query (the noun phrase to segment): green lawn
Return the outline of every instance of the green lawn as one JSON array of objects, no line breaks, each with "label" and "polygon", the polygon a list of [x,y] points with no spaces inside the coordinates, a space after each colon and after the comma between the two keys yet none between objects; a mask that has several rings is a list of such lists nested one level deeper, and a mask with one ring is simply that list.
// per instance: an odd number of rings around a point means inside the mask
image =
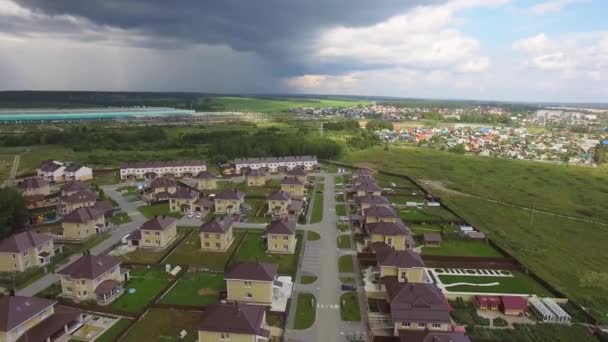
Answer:
[{"label": "green lawn", "polygon": [[361,319],[358,297],[356,292],[348,292],[342,294],[340,298],[340,313],[342,321],[360,321]]},{"label": "green lawn", "polygon": [[132,220],[130,216],[126,213],[121,212],[113,215],[110,220],[114,225],[118,225],[127,223],[132,222]]},{"label": "green lawn", "polygon": [[126,318],[121,318],[111,327],[95,340],[97,342],[112,342],[116,341],[117,336],[121,333],[123,329],[126,329],[129,325],[130,324],[129,320],[125,319]]},{"label": "green lawn", "polygon": [[468,240],[460,240],[452,239],[450,240],[443,240],[441,243],[441,247],[422,247],[422,255],[458,256],[475,257],[502,257],[501,253],[490,245],[482,241]]},{"label": "green lawn", "polygon": [[[149,341],[153,336],[155,340],[162,341],[175,341],[194,342],[198,340],[198,331],[197,326],[201,316],[201,312],[180,311],[174,310],[152,309],[133,326],[129,331],[121,340],[123,342],[132,342]],[[183,330],[187,330],[187,336],[182,340],[179,339],[179,333]]]},{"label": "green lawn", "polygon": [[169,212],[169,203],[161,203],[163,204],[145,205],[141,206],[137,208],[146,218],[152,218],[155,216],[159,216],[164,215],[173,217],[178,218],[182,218],[184,214],[178,213],[173,213]]},{"label": "green lawn", "polygon": [[356,282],[355,278],[353,277],[341,277],[340,280],[342,283],[353,284]]},{"label": "green lawn", "polygon": [[366,105],[370,103],[366,101],[353,101],[349,99],[315,99],[293,98],[260,98],[238,97],[213,97],[208,99],[206,104],[219,111],[248,111],[274,113],[286,112],[290,109],[297,108],[347,107],[349,106]]},{"label": "green lawn", "polygon": [[300,281],[301,284],[310,284],[314,283],[317,279],[317,276],[307,275],[302,275]]},{"label": "green lawn", "polygon": [[335,208],[336,214],[338,216],[346,216],[346,206],[343,204],[337,204]]},{"label": "green lawn", "polygon": [[342,255],[344,256],[340,256],[338,261],[339,271],[341,273],[349,273],[354,272],[354,261],[352,256],[350,255]]},{"label": "green lawn", "polygon": [[297,298],[296,315],[295,313],[294,329],[300,330],[309,328],[314,324],[316,313],[316,299],[313,294],[307,293],[300,293]]},{"label": "green lawn", "polygon": [[536,342],[540,341],[563,342],[597,342],[598,340],[585,326],[581,325],[543,324],[515,324],[515,329],[492,329],[480,327],[472,327],[467,329],[468,335],[472,341],[485,341],[508,342],[512,341],[523,342]]},{"label": "green lawn", "polygon": [[166,255],[167,251],[180,241],[187,232],[181,229],[178,229],[177,236],[173,243],[164,249],[148,248],[137,248],[133,251],[120,256],[121,259],[127,262],[139,263],[146,264],[156,264],[160,262]]},{"label": "green lawn", "polygon": [[[139,268],[130,271],[130,278],[124,286],[125,293],[111,304],[110,307],[114,309],[132,312],[141,312],[145,307],[169,282],[168,274],[164,270],[164,268],[151,269]],[[132,288],[136,289],[136,292],[132,293],[127,292]]]},{"label": "green lawn", "polygon": [[345,199],[344,194],[338,194],[335,196],[336,202],[345,202]]},{"label": "green lawn", "polygon": [[234,240],[233,242],[226,252],[215,252],[201,251],[200,236],[196,230],[186,238],[169,256],[166,262],[173,265],[186,265],[205,268],[216,271],[223,271],[231,255],[238,247],[246,233],[242,232],[234,231]]},{"label": "green lawn", "polygon": [[308,231],[307,234],[307,240],[311,241],[315,241],[320,239],[320,234],[316,232],[312,231]]},{"label": "green lawn", "polygon": [[313,198],[313,205],[312,210],[311,219],[310,223],[316,223],[320,222],[323,218],[323,194],[314,193]]},{"label": "green lawn", "polygon": [[172,289],[160,299],[160,303],[184,305],[194,305],[205,306],[219,301],[219,292],[225,287],[224,278],[222,273],[199,272],[188,272],[180,278]]},{"label": "green lawn", "polygon": [[10,171],[12,167],[12,164],[14,160],[14,155],[6,155],[0,154],[0,183],[7,179],[10,174]]},{"label": "green lawn", "polygon": [[242,262],[246,261],[253,262],[258,260],[261,262],[265,262],[278,264],[279,268],[278,271],[283,274],[287,274],[294,276],[296,272],[303,234],[299,230],[296,234],[297,241],[296,252],[295,254],[270,254],[266,252],[267,247],[265,242],[262,239],[262,232],[253,230],[248,232],[239,248],[236,252],[230,262]]},{"label": "green lawn", "polygon": [[450,212],[444,208],[440,207],[425,207],[421,208],[412,208],[400,209],[398,212],[399,217],[406,222],[412,221],[416,222],[435,223],[441,223],[445,222],[458,221],[458,218]]},{"label": "green lawn", "polygon": [[446,289],[452,292],[471,292],[494,293],[521,294],[534,294],[542,297],[551,296],[551,293],[538,283],[528,276],[520,272],[513,272],[513,277],[472,276],[462,275],[437,275],[443,284],[464,283],[482,284],[499,283],[498,285],[490,286],[459,285],[446,287]]},{"label": "green lawn", "polygon": [[351,247],[351,243],[350,236],[348,235],[339,235],[337,239],[338,248],[346,249],[350,249]]},{"label": "green lawn", "polygon": [[251,223],[268,223],[272,220],[270,216],[263,216],[267,211],[267,204],[266,200],[260,199],[247,199],[246,202],[253,208],[247,214],[246,222]]},{"label": "green lawn", "polygon": [[258,196],[265,197],[274,191],[280,189],[280,180],[268,180],[264,186],[248,186],[245,181],[236,183],[228,180],[218,182],[218,190],[214,190],[215,193],[219,192],[224,189],[238,189],[245,193],[245,199],[247,200],[249,196]]},{"label": "green lawn", "polygon": [[316,188],[316,193],[323,193],[324,191],[324,183],[317,183]]}]

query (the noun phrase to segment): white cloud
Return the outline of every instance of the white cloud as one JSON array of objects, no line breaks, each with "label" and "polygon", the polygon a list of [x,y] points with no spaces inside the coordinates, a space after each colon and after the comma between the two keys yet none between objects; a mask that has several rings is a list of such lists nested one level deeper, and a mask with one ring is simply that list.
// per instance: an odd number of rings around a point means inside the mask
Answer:
[{"label": "white cloud", "polygon": [[582,1],[580,0],[548,0],[532,6],[526,9],[527,12],[536,15],[543,15],[554,12],[557,12],[561,10],[565,7]]}]

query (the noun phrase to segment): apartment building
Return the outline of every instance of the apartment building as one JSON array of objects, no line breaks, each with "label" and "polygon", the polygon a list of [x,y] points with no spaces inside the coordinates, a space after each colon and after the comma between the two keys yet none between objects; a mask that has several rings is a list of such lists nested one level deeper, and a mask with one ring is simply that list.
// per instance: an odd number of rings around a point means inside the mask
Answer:
[{"label": "apartment building", "polygon": [[241,158],[235,159],[233,163],[235,168],[236,174],[242,174],[244,169],[245,170],[265,169],[273,173],[286,171],[298,167],[302,167],[306,170],[310,171],[314,169],[318,164],[316,156],[294,156],[290,157],[282,157],[260,158]]},{"label": "apartment building", "polygon": [[132,180],[137,179],[152,179],[160,176],[169,178],[192,177],[207,169],[205,160],[179,160],[177,161],[161,161],[139,162],[125,163],[120,166],[120,178],[124,180],[128,179]]}]

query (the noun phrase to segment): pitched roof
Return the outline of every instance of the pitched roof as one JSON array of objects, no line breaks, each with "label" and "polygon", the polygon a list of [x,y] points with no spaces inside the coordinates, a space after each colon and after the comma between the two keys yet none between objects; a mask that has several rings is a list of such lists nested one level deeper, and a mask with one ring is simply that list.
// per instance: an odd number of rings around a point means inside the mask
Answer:
[{"label": "pitched roof", "polygon": [[199,197],[201,193],[197,191],[189,188],[183,187],[178,187],[174,193],[168,196],[169,198],[184,199],[194,199]]},{"label": "pitched roof", "polygon": [[60,201],[67,203],[79,203],[95,201],[97,196],[96,195],[93,191],[86,189],[88,190],[85,190],[79,191],[67,196],[62,197]]},{"label": "pitched roof", "polygon": [[362,204],[370,204],[373,206],[378,206],[389,205],[390,203],[387,198],[383,197],[384,196],[372,195],[364,195],[366,196],[359,197],[358,201]]},{"label": "pitched roof", "polygon": [[267,174],[267,172],[265,170],[261,169],[253,169],[255,170],[251,170],[247,175],[247,177],[257,177],[266,176]]},{"label": "pitched roof", "polygon": [[124,163],[120,165],[120,169],[135,168],[133,169],[142,168],[151,168],[174,167],[185,167],[206,166],[206,162],[202,160],[176,160],[174,161],[154,161],[134,162]]},{"label": "pitched roof", "polygon": [[72,223],[85,223],[89,221],[94,220],[103,215],[104,215],[104,212],[93,207],[81,207],[71,212],[63,217],[63,222]]},{"label": "pitched roof", "polygon": [[317,161],[317,156],[287,156],[285,157],[276,157],[254,158],[236,158],[234,161],[235,164],[240,164],[261,163],[269,163],[288,162],[292,162]]},{"label": "pitched roof", "polygon": [[235,189],[226,189],[217,194],[214,198],[214,199],[227,200],[239,200],[245,196],[243,192],[238,189],[234,188]]},{"label": "pitched roof", "polygon": [[[411,250],[406,250],[398,251],[394,250],[389,246],[383,243],[375,243],[373,247],[372,247],[375,251],[379,267],[380,266],[387,266],[401,268],[426,267],[424,262],[419,254]],[[385,246],[381,246],[381,244]]]},{"label": "pitched roof", "polygon": [[397,217],[396,213],[395,212],[392,208],[388,207],[378,206],[373,206],[364,210],[364,215],[367,217]]},{"label": "pitched roof", "polygon": [[277,219],[272,221],[267,225],[265,229],[265,233],[270,234],[278,234],[291,235],[295,234],[296,226],[296,221],[291,219]]},{"label": "pitched roof", "polygon": [[63,164],[59,162],[51,160],[48,160],[44,161],[40,164],[39,169],[44,172],[53,172],[63,167]]},{"label": "pitched roof", "polygon": [[354,190],[358,191],[371,192],[379,192],[383,190],[376,184],[372,182],[363,182],[358,184],[354,185]]},{"label": "pitched roof", "polygon": [[442,238],[440,234],[436,233],[425,233],[424,235],[423,233],[423,238],[424,242],[441,242],[442,240]]},{"label": "pitched roof", "polygon": [[[407,235],[411,234],[410,229],[399,219],[397,219],[396,222],[387,222],[367,223],[366,228],[370,234],[393,235]],[[387,216],[382,216],[368,215],[366,216],[383,217],[389,217]]]},{"label": "pitched roof", "polygon": [[149,186],[153,189],[171,187],[175,187],[177,186],[177,182],[168,178],[164,177],[158,177],[151,181]]},{"label": "pitched roof", "polygon": [[415,330],[399,329],[399,341],[402,342],[470,342],[470,340],[464,333],[460,332],[445,332],[439,331],[435,332],[419,331]]},{"label": "pitched roof", "polygon": [[274,191],[269,195],[267,199],[269,200],[282,201],[287,201],[291,198],[288,192],[281,190],[278,190]]},{"label": "pitched roof", "polygon": [[504,310],[525,310],[527,307],[527,302],[528,304],[527,298],[526,298],[522,296],[503,296],[502,295],[501,300]]},{"label": "pitched roof", "polygon": [[212,173],[208,171],[202,171],[196,175],[195,178],[200,179],[214,179],[218,178],[217,176]]},{"label": "pitched roof", "polygon": [[0,322],[0,331],[7,332],[13,329],[42,311],[47,308],[54,305],[57,301],[36,297],[14,296],[4,296],[0,298]]},{"label": "pitched roof", "polygon": [[70,276],[70,277],[78,279],[95,279],[107,271],[120,264],[121,263],[120,259],[107,255],[99,256],[88,254],[82,256],[71,264],[57,272],[57,274]]},{"label": "pitched roof", "polygon": [[62,330],[66,325],[75,321],[82,315],[81,311],[77,309],[60,306],[55,306],[54,313],[32,327],[19,337],[18,342],[46,341],[49,338],[53,337],[57,331]]},{"label": "pitched roof", "polygon": [[114,210],[114,206],[111,202],[107,201],[98,201],[91,207],[93,208],[100,211],[105,212],[103,213],[109,212]]},{"label": "pitched roof", "polygon": [[391,309],[391,314],[394,321],[426,322],[431,323],[447,323],[451,322],[448,304],[440,289],[434,284],[422,283],[403,283],[396,293],[392,293],[392,297],[390,301]]},{"label": "pitched roof", "polygon": [[276,276],[278,271],[278,267],[276,264],[255,262],[241,262],[233,265],[228,269],[225,275],[225,279],[255,280],[258,281],[273,281]]},{"label": "pitched roof", "polygon": [[75,172],[86,166],[76,164],[72,164],[67,166],[66,165],[65,172]]},{"label": "pitched roof", "polygon": [[40,177],[30,177],[32,178],[28,178],[24,179],[18,183],[18,187],[21,189],[37,189],[42,187],[48,185],[48,182],[44,179]]},{"label": "pitched roof", "polygon": [[283,173],[289,176],[307,176],[307,171],[300,167],[295,167],[295,168],[286,171]]},{"label": "pitched roof", "polygon": [[90,188],[85,184],[79,181],[70,181],[61,187],[61,191],[64,192],[74,192],[78,191],[89,190]]},{"label": "pitched roof", "polygon": [[280,184],[283,185],[283,184],[288,185],[303,185],[305,184],[296,177],[284,177]]},{"label": "pitched roof", "polygon": [[35,233],[30,231],[25,231],[23,232],[14,234],[0,241],[0,252],[7,253],[19,253],[41,245],[53,239],[52,237],[42,234]]},{"label": "pitched roof", "polygon": [[262,328],[265,311],[263,306],[241,304],[239,303],[219,303],[207,307],[201,317],[198,327],[198,331],[207,331],[251,335],[262,336],[268,338],[271,333],[267,330]]},{"label": "pitched roof", "polygon": [[227,216],[221,218],[217,217],[205,223],[200,226],[200,232],[217,233],[223,233],[227,232],[234,222],[232,218]]},{"label": "pitched roof", "polygon": [[352,176],[358,177],[361,176],[371,176],[372,174],[373,173],[369,170],[365,169],[355,169],[351,171]]},{"label": "pitched roof", "polygon": [[165,216],[157,216],[145,222],[139,229],[142,230],[155,230],[160,231],[164,230],[168,228],[177,222],[178,221],[174,218]]}]

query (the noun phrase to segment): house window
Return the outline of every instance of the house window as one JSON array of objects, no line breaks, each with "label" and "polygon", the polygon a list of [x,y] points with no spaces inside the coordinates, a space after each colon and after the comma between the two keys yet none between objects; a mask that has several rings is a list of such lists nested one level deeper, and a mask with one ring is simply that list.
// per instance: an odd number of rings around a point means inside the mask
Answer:
[{"label": "house window", "polygon": [[248,292],[247,294],[246,292],[246,297],[249,299],[253,298],[252,297],[252,293]]},{"label": "house window", "polygon": [[221,244],[219,243],[214,244],[216,245],[216,248],[220,248],[221,246]]},{"label": "house window", "polygon": [[425,323],[418,323],[418,325],[420,328],[424,328],[428,325]]},{"label": "house window", "polygon": [[401,326],[404,327],[410,327],[411,325],[411,323],[409,322],[401,322]]},{"label": "house window", "polygon": [[437,323],[433,323],[432,326],[432,328],[441,328],[441,324]]},{"label": "house window", "polygon": [[244,284],[245,287],[250,288],[252,286],[252,282],[248,281],[245,281]]},{"label": "house window", "polygon": [[161,234],[159,232],[155,232],[155,235],[158,236]]},{"label": "house window", "polygon": [[205,238],[209,238],[210,235],[207,233],[205,233],[204,236]]},{"label": "house window", "polygon": [[288,240],[289,238],[289,236],[285,236],[284,235],[283,240]]},{"label": "house window", "polygon": [[221,333],[220,338],[220,340],[225,341],[229,341],[230,339],[230,335],[227,333]]},{"label": "house window", "polygon": [[205,242],[205,247],[209,247],[210,245],[210,243],[209,242]]},{"label": "house window", "polygon": [[88,295],[87,294],[87,291],[83,291],[82,294],[84,296]]},{"label": "house window", "polygon": [[388,238],[387,240],[387,244],[392,245],[392,238]]},{"label": "house window", "polygon": [[66,287],[65,291],[66,289],[66,292],[70,292],[70,293],[74,290],[70,287]]},{"label": "house window", "polygon": [[215,238],[218,239],[220,238],[220,234],[215,234]]},{"label": "house window", "polygon": [[402,273],[401,271],[401,278],[402,280],[406,280],[407,278],[407,274],[404,270]]}]

